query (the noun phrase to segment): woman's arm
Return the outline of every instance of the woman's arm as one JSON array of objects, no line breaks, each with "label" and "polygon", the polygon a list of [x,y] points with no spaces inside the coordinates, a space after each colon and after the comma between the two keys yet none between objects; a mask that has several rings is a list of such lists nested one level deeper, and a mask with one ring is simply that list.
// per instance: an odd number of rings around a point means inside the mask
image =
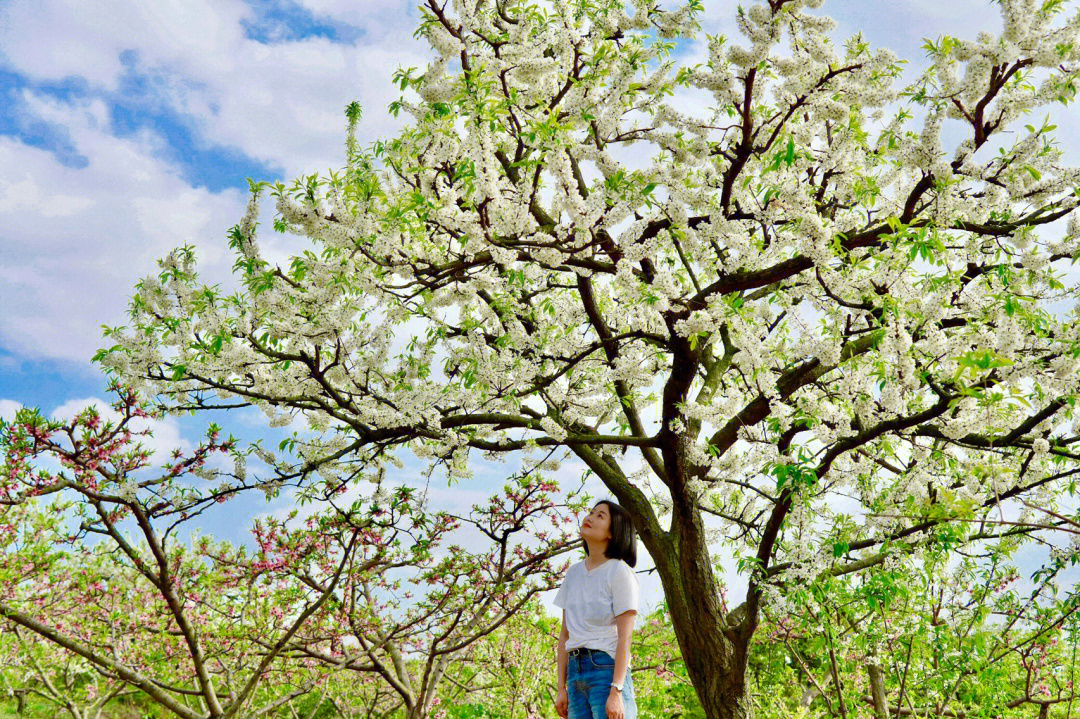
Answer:
[{"label": "woman's arm", "polygon": [[[618,640],[613,671],[613,682],[624,683],[629,663],[630,649],[636,614],[636,610],[627,610],[615,618],[618,634]],[[610,692],[618,692],[614,687],[610,687]]]},{"label": "woman's arm", "polygon": [[558,685],[559,690],[566,688],[568,660],[568,655],[565,644],[569,637],[566,620],[566,612],[564,608],[562,618],[562,623],[557,652],[559,657],[557,659]]}]

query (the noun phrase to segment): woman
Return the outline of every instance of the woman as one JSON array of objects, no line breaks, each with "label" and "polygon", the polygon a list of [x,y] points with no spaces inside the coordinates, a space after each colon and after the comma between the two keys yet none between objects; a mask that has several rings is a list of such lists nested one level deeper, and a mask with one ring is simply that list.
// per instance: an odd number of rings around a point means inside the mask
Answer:
[{"label": "woman", "polygon": [[624,508],[609,500],[600,500],[579,528],[587,557],[570,567],[553,603],[563,609],[562,627],[558,645],[558,694],[555,708],[561,717],[572,719],[636,719],[637,712],[630,672],[631,638],[638,607],[638,582],[632,568],[636,563],[636,534],[629,515]]}]

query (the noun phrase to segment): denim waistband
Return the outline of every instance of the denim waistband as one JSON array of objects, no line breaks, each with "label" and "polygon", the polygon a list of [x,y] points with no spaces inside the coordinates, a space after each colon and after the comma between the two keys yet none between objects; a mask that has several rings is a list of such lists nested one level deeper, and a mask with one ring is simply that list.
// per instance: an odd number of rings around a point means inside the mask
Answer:
[{"label": "denim waistband", "polygon": [[568,655],[573,656],[582,656],[594,653],[607,653],[603,650],[585,647],[580,647],[568,650]]}]

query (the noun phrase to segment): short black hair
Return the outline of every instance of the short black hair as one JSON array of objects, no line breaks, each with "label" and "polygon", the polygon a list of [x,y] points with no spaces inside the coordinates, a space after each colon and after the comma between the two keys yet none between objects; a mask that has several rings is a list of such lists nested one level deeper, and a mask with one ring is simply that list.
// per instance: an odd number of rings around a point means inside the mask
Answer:
[{"label": "short black hair", "polygon": [[[636,566],[637,554],[637,541],[636,532],[630,515],[627,510],[613,501],[604,499],[597,502],[593,508],[602,503],[608,506],[610,517],[610,530],[611,536],[605,552],[606,557],[613,559],[622,559],[631,567]],[[588,543],[584,543],[584,549],[587,557],[589,554]]]}]

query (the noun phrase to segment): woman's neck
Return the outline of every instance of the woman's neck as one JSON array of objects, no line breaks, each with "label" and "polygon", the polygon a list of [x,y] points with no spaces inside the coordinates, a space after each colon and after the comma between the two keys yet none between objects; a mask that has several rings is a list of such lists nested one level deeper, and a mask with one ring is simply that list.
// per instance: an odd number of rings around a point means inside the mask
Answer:
[{"label": "woman's neck", "polygon": [[601,543],[588,542],[588,555],[585,561],[587,569],[593,569],[609,559],[606,555],[607,542]]}]

